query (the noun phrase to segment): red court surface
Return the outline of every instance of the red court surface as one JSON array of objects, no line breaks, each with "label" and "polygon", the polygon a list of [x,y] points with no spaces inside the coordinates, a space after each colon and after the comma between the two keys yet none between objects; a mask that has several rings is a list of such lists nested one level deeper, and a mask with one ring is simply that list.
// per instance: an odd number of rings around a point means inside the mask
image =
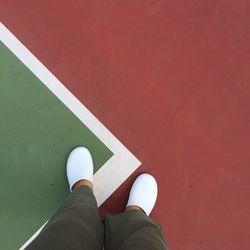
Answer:
[{"label": "red court surface", "polygon": [[106,126],[143,162],[142,166],[102,206],[101,213],[122,211],[125,205],[130,185],[139,173],[150,172],[157,178],[159,185],[159,199],[151,216],[162,224],[169,246],[174,250],[219,249],[233,249],[248,250],[250,245],[250,159],[249,155],[250,127],[250,2],[242,0],[192,1],[131,0],[117,1],[111,0],[105,1],[97,0],[53,1],[49,0],[35,1],[0,0],[0,19]]}]

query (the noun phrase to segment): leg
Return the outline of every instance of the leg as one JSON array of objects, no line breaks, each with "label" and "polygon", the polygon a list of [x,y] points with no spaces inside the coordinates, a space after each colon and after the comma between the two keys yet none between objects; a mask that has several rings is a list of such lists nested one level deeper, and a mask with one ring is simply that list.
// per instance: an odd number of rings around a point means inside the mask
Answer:
[{"label": "leg", "polygon": [[125,212],[115,215],[106,215],[104,220],[105,230],[105,249],[110,250],[166,250],[167,246],[162,233],[160,225],[155,222],[143,212],[138,210],[129,210]]},{"label": "leg", "polygon": [[43,229],[37,237],[26,249],[31,250],[85,250],[83,249],[92,250],[102,249],[104,233],[103,230],[103,225],[98,215],[98,208],[96,200],[92,191],[93,189],[93,163],[92,158],[88,150],[82,147],[78,147],[72,151],[68,158],[67,165],[67,175],[70,187],[71,193],[48,223]]},{"label": "leg", "polygon": [[70,250],[68,249],[76,250],[91,249],[95,250],[102,249],[103,241],[103,225],[99,217],[97,204],[93,193],[89,187],[82,186],[70,194],[55,214],[37,237],[26,249],[29,250],[44,250],[42,249],[53,250]]},{"label": "leg", "polygon": [[155,222],[148,216],[151,212],[155,204],[157,196],[158,190],[156,181],[153,176],[146,174],[142,174],[135,181],[131,189],[127,206],[126,211],[117,215],[107,215],[104,222],[105,228],[105,249],[110,250],[166,250],[167,246],[162,233],[160,225]]}]

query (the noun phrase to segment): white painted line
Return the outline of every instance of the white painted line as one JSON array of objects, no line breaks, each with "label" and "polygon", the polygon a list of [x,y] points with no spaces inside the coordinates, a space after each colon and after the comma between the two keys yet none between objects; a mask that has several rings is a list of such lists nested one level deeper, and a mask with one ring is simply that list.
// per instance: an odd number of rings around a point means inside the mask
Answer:
[{"label": "white painted line", "polygon": [[141,164],[141,162],[117,139],[91,112],[67,89],[44,65],[20,42],[0,21],[0,40],[24,63],[47,87],[71,110],[94,134],[115,154],[96,172],[94,177],[95,187],[94,191],[99,207]]},{"label": "white painted line", "polygon": [[44,226],[46,225],[48,221],[45,223],[44,224],[44,225],[40,226],[42,227],[38,229],[32,236],[19,250],[23,250],[35,239],[42,230]]}]

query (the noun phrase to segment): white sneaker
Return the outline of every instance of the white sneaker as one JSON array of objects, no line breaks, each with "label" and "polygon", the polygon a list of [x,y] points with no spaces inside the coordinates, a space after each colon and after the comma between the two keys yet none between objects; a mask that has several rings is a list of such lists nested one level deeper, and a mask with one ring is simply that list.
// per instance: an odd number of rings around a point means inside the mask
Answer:
[{"label": "white sneaker", "polygon": [[71,193],[72,192],[72,188],[75,183],[79,181],[84,179],[89,181],[93,184],[93,161],[90,153],[87,148],[83,147],[76,147],[70,154],[67,161],[67,167],[66,165],[67,171],[67,176],[70,188]]},{"label": "white sneaker", "polygon": [[144,173],[139,176],[134,182],[130,192],[128,202],[126,207],[131,206],[137,206],[141,208],[148,215],[150,214],[155,204],[157,198],[158,190],[157,183],[155,179],[152,175]]}]

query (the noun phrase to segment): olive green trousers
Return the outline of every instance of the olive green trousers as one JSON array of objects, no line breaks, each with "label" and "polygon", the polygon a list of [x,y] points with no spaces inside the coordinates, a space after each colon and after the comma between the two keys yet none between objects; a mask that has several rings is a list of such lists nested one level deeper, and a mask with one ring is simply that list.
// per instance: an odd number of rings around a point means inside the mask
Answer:
[{"label": "olive green trousers", "polygon": [[142,212],[135,210],[128,211],[115,215],[106,214],[104,221],[99,218],[97,202],[91,190],[87,187],[80,187],[69,195],[54,215],[45,226],[40,233],[25,249],[30,250],[102,250],[103,248],[109,250],[159,250],[166,250],[167,248],[160,226]]}]

